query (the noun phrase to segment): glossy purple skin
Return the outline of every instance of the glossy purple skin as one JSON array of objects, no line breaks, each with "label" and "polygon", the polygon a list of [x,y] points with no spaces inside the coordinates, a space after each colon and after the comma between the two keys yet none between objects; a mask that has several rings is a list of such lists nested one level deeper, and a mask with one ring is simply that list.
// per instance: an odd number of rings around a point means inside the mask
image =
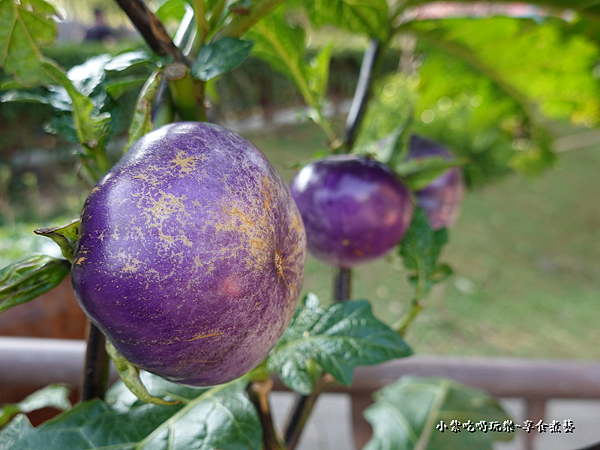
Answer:
[{"label": "glossy purple skin", "polygon": [[318,259],[331,265],[346,268],[378,258],[393,248],[401,239],[409,226],[414,208],[409,191],[386,166],[368,158],[346,155],[331,157],[308,164],[292,180],[291,191],[300,211],[307,233],[307,244],[309,252]]},{"label": "glossy purple skin", "polygon": [[[458,217],[464,193],[464,185],[460,169],[456,167],[448,170],[434,180],[425,188],[416,192],[418,203],[426,212],[431,226],[434,230],[452,226]],[[414,135],[411,136],[410,149],[406,159],[421,159],[429,157],[441,156],[448,160],[453,160],[453,156],[448,150],[436,142]]]},{"label": "glossy purple skin", "polygon": [[124,356],[141,368],[179,383],[203,386],[219,384],[239,377],[260,363],[288,326],[296,306],[303,279],[306,237],[301,218],[285,182],[260,152],[240,135],[214,125],[188,122],[167,125],[142,137],[95,187],[86,201],[81,218],[80,239],[74,261],[72,278],[77,297],[85,312]]}]

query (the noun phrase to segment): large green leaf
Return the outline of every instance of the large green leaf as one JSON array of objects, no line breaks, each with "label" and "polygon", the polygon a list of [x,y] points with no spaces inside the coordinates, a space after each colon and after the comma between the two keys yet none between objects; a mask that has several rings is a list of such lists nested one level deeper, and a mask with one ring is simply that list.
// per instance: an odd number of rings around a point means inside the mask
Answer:
[{"label": "large green leaf", "polygon": [[201,49],[191,69],[191,72],[194,78],[204,81],[208,81],[236,68],[249,56],[253,46],[253,42],[230,37],[225,37],[206,45]]},{"label": "large green leaf", "polygon": [[577,25],[557,19],[547,19],[540,24],[528,19],[520,19],[503,17],[480,19],[451,19],[414,22],[406,25],[406,29],[414,33],[427,45],[435,46],[462,60],[474,69],[493,81],[504,91],[525,106],[535,103],[542,113],[552,118],[567,118],[576,123],[597,123],[600,119],[600,89],[594,74],[599,48],[597,43],[582,34],[568,32]]},{"label": "large green leaf", "polygon": [[361,300],[339,303],[326,307],[319,306],[319,299],[313,294],[309,294],[305,301],[305,305],[297,310],[290,325],[268,358],[267,366],[270,371],[277,371],[286,385],[297,392],[307,395],[312,391],[314,379],[311,375],[310,360],[314,361],[325,371],[329,373],[339,382],[345,385],[351,385],[354,367],[362,365],[373,365],[393,359],[412,355],[411,350],[399,336],[386,325],[373,316],[369,302]]},{"label": "large green leaf", "polygon": [[[210,450],[214,449],[231,450],[252,449],[261,450],[262,429],[256,410],[244,394],[247,380],[243,378],[227,384],[207,389],[179,386],[163,380],[152,382],[156,377],[145,374],[144,383],[158,395],[168,395],[183,402],[179,405],[161,406],[125,399],[129,395],[120,386],[109,393],[107,403],[97,400],[81,403],[66,413],[34,429],[26,430],[12,446],[6,446],[4,450],[18,450],[48,448],[48,443],[52,443],[53,448],[63,448],[71,450],[103,449],[120,450],[146,449],[159,450]],[[0,434],[0,448],[4,445]]]},{"label": "large green leaf", "polygon": [[13,307],[30,301],[47,292],[60,284],[65,277],[70,273],[70,264],[67,260],[59,259],[44,255],[31,255],[0,270],[0,313],[1,313]]},{"label": "large green leaf", "polygon": [[23,86],[33,86],[47,83],[49,78],[43,69],[42,63],[44,59],[40,48],[52,45],[56,39],[58,30],[55,22],[52,18],[56,13],[53,7],[44,0],[0,0],[0,64],[6,73],[15,77]]},{"label": "large green leaf", "polygon": [[337,141],[337,137],[331,125],[324,116],[322,109],[324,100],[321,96],[326,87],[329,62],[329,50],[322,51],[315,61],[315,67],[310,66],[303,59],[305,47],[305,30],[299,25],[291,26],[286,20],[284,9],[280,8],[263,18],[248,31],[245,36],[255,42],[253,51],[254,55],[270,64],[273,69],[280,72],[297,86],[306,103],[310,108],[308,116],[324,130],[331,145]]},{"label": "large green leaf", "polygon": [[[495,440],[507,441],[513,438],[514,434],[498,431],[490,431],[490,421],[497,430],[513,423],[494,398],[481,391],[469,388],[451,380],[442,378],[420,378],[412,376],[407,376],[375,393],[375,404],[364,410],[364,415],[373,427],[374,435],[363,450],[492,450],[492,445]],[[486,423],[486,432],[481,431],[478,426],[481,421]]]},{"label": "large green leaf", "polygon": [[306,5],[308,9],[311,20],[314,26],[319,27],[326,24],[333,24],[352,32],[366,34],[373,37],[377,37],[383,40],[387,38],[389,31],[388,5],[386,0],[309,0]]},{"label": "large green leaf", "polygon": [[426,294],[435,283],[443,280],[452,272],[446,264],[441,265],[437,262],[443,245],[447,242],[448,236],[447,229],[432,230],[425,212],[422,208],[416,207],[410,226],[399,246],[399,253],[403,260],[405,268],[411,272],[410,281],[417,286],[418,291],[416,297],[420,299]]},{"label": "large green leaf", "polygon": [[61,410],[66,410],[70,408],[71,404],[69,400],[69,390],[66,386],[55,384],[51,384],[28,396],[20,402],[16,404],[5,404],[0,407],[0,427],[7,423],[12,417],[20,413],[27,413],[44,408],[49,407]]},{"label": "large green leaf", "polygon": [[19,414],[5,427],[0,430],[0,450],[8,450],[13,447],[13,445],[34,429],[29,420],[25,414]]},{"label": "large green leaf", "polygon": [[402,26],[417,36],[416,60],[423,61],[414,77],[398,74],[384,78],[375,88],[375,99],[371,102],[357,145],[365,145],[390,133],[404,120],[414,103],[414,132],[433,139],[451,149],[457,156],[468,158],[468,163],[463,167],[467,185],[472,186],[481,185],[516,169],[526,173],[537,173],[552,164],[555,158],[550,149],[552,128],[545,130],[546,123],[538,112],[589,126],[596,124],[600,118],[600,87],[593,75],[598,47],[597,31],[590,23],[579,21],[568,22],[547,18],[540,24],[531,20],[501,17],[481,19],[462,18],[413,22]]},{"label": "large green leaf", "polygon": [[305,47],[305,31],[301,26],[292,27],[286,22],[283,9],[279,9],[265,17],[254,26],[245,36],[254,41],[253,55],[264,60],[272,66],[272,68],[283,74],[297,86],[305,98],[311,98],[312,96],[308,87],[307,76],[303,58]]}]

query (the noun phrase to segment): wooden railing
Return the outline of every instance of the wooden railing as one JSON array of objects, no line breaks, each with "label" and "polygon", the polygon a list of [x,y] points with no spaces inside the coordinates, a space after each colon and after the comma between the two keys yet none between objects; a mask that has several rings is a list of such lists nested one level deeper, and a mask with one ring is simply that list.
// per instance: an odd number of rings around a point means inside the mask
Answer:
[{"label": "wooden railing", "polygon": [[[564,361],[545,361],[510,358],[474,358],[452,357],[415,356],[372,367],[356,368],[353,387],[334,386],[331,391],[348,393],[351,398],[354,436],[357,448],[361,448],[371,436],[370,426],[362,417],[362,410],[372,403],[371,396],[373,392],[405,375],[448,377],[472,387],[483,389],[496,397],[524,399],[527,405],[526,417],[534,422],[544,418],[545,404],[550,399],[600,399],[600,363]],[[82,340],[0,337],[0,401],[19,401],[13,396],[32,392],[50,383],[61,382],[77,387],[81,381],[85,344]],[[526,449],[531,450],[536,433],[526,434]],[[277,378],[275,384],[275,390],[287,390]],[[116,380],[117,376],[113,371],[112,378]]]}]

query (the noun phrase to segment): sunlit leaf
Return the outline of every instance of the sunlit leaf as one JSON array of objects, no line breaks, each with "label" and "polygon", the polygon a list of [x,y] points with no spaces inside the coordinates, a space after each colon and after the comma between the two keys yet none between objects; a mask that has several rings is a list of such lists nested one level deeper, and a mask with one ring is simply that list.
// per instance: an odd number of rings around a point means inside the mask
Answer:
[{"label": "sunlit leaf", "polygon": [[292,27],[287,23],[282,10],[278,11],[264,18],[247,33],[246,37],[254,41],[253,55],[267,62],[276,70],[295,83],[302,93],[308,92],[307,77],[303,63],[303,56],[305,48],[305,30],[299,26]]},{"label": "sunlit leaf", "polygon": [[42,64],[44,59],[40,48],[52,45],[56,40],[58,29],[53,17],[56,13],[53,7],[44,0],[1,0],[0,5],[0,65],[8,75],[13,75],[23,86],[34,86],[48,83],[50,79],[46,74]]}]

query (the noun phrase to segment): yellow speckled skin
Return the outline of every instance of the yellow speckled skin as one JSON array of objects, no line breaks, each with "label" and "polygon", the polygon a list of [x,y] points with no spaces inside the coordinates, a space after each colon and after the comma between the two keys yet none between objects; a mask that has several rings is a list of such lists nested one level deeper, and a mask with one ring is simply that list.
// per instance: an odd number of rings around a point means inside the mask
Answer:
[{"label": "yellow speckled skin", "polygon": [[122,354],[139,367],[174,381],[194,385],[215,385],[237,378],[260,363],[285,330],[295,309],[303,278],[306,238],[302,221],[285,182],[259,151],[236,133],[211,124],[186,122],[163,126],[141,138],[91,192],[82,210],[80,238],[73,265],[73,285],[82,308]]}]

